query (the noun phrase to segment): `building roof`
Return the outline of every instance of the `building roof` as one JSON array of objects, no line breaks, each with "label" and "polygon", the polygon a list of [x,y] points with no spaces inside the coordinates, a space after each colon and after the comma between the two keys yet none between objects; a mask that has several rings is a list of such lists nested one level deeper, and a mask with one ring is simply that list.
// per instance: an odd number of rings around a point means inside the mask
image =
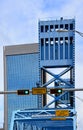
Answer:
[{"label": "building roof", "polygon": [[5,46],[3,47],[4,51],[4,55],[14,55],[21,54],[34,53],[38,53],[38,43],[35,43],[31,44],[21,44],[17,45]]}]

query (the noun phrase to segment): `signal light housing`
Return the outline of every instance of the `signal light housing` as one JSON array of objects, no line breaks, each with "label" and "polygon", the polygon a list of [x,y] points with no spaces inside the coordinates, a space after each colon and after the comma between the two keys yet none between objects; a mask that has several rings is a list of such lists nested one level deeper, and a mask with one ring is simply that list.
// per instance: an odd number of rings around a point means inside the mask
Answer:
[{"label": "signal light housing", "polygon": [[62,88],[53,88],[51,89],[50,90],[50,94],[55,94],[59,95],[62,94],[62,90],[63,92]]},{"label": "signal light housing", "polygon": [[17,94],[20,95],[29,95],[29,90],[27,89],[23,90],[17,90]]}]

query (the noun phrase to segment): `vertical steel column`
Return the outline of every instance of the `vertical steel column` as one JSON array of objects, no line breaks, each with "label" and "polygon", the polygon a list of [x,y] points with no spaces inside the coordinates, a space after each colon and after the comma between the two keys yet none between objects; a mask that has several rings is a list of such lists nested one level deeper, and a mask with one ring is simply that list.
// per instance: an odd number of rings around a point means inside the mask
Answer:
[{"label": "vertical steel column", "polygon": [[[46,73],[42,68],[41,70],[41,75],[42,79],[40,80],[42,80],[42,84],[45,84],[46,82]],[[43,105],[41,106],[45,106],[47,103],[47,94],[44,94],[43,97]]]}]

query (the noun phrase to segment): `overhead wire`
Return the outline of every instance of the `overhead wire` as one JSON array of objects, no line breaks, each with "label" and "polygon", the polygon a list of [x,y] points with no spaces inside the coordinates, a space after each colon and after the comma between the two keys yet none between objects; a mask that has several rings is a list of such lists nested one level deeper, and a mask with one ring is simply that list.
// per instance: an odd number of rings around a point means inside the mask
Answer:
[{"label": "overhead wire", "polygon": [[83,33],[76,30],[74,31],[79,34],[79,35],[83,37]]},{"label": "overhead wire", "polygon": [[77,96],[74,96],[81,101],[82,103],[83,101],[83,99]]}]

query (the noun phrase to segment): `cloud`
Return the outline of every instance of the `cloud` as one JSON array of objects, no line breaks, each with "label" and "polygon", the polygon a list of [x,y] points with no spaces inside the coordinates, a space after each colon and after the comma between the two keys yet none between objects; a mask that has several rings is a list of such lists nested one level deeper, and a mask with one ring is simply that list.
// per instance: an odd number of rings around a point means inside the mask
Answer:
[{"label": "cloud", "polygon": [[[73,0],[68,1],[62,0],[45,0],[47,1],[41,0],[40,1],[34,0],[30,1],[24,0],[19,1],[15,0],[7,0],[9,1],[2,0],[4,1],[0,3],[0,26],[0,44],[12,44],[32,42],[38,42],[38,19],[52,17],[56,18],[62,16],[70,16],[70,15],[74,16],[76,15],[78,20],[80,17],[82,13],[82,4],[83,4],[82,0],[80,0],[80,2],[75,0],[71,1]],[[83,23],[81,18],[81,22],[80,20],[76,22]],[[80,9],[79,11],[77,10]]]},{"label": "cloud", "polygon": [[[31,43],[38,42],[38,19],[44,18],[46,19],[51,18],[55,19],[64,16],[62,17],[67,16],[67,18],[74,17],[75,15],[76,19],[76,30],[83,32],[83,20],[82,16],[83,10],[83,0],[42,0],[19,0],[1,0],[0,3],[0,45],[5,45],[10,44],[10,45],[14,44],[18,44],[20,43],[22,44],[27,43]],[[82,79],[83,61],[83,40],[80,36],[76,34],[76,87],[82,87],[83,85]],[[79,126],[78,130],[82,130],[80,129],[83,128],[82,121],[83,119],[82,114],[82,110],[83,106],[81,102],[77,100],[77,105],[76,103],[78,115],[78,126]],[[0,64],[1,62],[0,69],[0,73],[1,71],[0,78],[1,80],[0,82],[3,86],[2,79],[3,81],[2,67],[3,69],[2,59],[2,55],[0,55]],[[0,102],[1,102],[0,107],[0,113],[3,113],[3,103],[2,96]],[[83,92],[81,95],[81,92],[78,92],[78,94],[81,98],[83,94]],[[3,52],[1,51],[0,51],[1,54]],[[1,120],[3,118],[1,117],[0,117]],[[2,89],[1,87],[0,89]]]},{"label": "cloud", "polygon": [[[9,43],[8,44],[14,43],[18,42],[16,43],[22,42],[20,43],[25,42],[30,42],[28,41],[33,42],[38,41],[37,33],[38,23],[37,24],[38,20],[38,17],[41,15],[43,15],[41,10],[43,3],[42,5],[42,0],[41,0],[38,2],[37,0],[29,1],[25,0],[20,2],[20,1],[15,0],[11,2],[11,0],[9,0],[4,2],[0,5],[4,8],[1,8],[1,15],[0,20],[1,28],[1,32],[2,36],[0,44],[1,43],[5,44]],[[36,7],[35,5],[36,3]]]}]

